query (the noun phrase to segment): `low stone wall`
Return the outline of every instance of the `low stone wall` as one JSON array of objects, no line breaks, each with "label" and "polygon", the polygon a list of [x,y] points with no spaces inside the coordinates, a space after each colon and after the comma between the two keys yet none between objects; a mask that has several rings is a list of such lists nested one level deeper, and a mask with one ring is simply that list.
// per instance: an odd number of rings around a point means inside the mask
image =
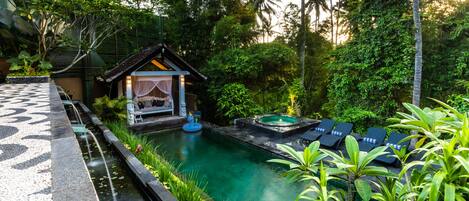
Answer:
[{"label": "low stone wall", "polygon": [[48,117],[51,124],[51,132],[52,136],[51,145],[51,154],[52,194],[52,200],[64,200],[71,201],[75,200],[86,201],[95,201],[99,200],[87,168],[85,163],[82,157],[82,153],[77,140],[73,131],[62,102],[58,93],[57,88],[53,83],[49,84],[50,96],[49,102],[50,104],[50,113]]},{"label": "low stone wall", "polygon": [[82,103],[80,101],[79,105],[83,111],[91,120],[94,125],[99,128],[107,142],[112,145],[126,163],[129,168],[131,172],[137,179],[137,180],[151,199],[161,201],[176,201],[176,198],[147,170],[144,166],[120,141],[99,119],[97,116]]}]

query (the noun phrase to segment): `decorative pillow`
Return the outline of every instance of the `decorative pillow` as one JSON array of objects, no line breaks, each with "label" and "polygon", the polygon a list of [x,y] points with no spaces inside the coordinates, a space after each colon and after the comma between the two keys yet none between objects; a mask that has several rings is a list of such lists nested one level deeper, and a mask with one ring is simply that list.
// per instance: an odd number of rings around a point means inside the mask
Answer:
[{"label": "decorative pillow", "polygon": [[386,146],[390,146],[391,148],[391,146],[396,149],[399,150],[403,147],[400,145],[398,145],[390,143],[386,143]]},{"label": "decorative pillow", "polygon": [[145,107],[143,103],[140,101],[137,103],[139,109],[143,109]]},{"label": "decorative pillow", "polygon": [[341,132],[337,131],[332,131],[331,134],[336,136],[340,136],[343,134]]},{"label": "decorative pillow", "polygon": [[155,102],[154,100],[155,106],[160,107],[162,107],[165,103],[165,101],[163,100],[156,100]]},{"label": "decorative pillow", "polygon": [[363,141],[368,143],[375,144],[376,144],[376,139],[372,138],[365,137],[364,139],[363,137]]}]

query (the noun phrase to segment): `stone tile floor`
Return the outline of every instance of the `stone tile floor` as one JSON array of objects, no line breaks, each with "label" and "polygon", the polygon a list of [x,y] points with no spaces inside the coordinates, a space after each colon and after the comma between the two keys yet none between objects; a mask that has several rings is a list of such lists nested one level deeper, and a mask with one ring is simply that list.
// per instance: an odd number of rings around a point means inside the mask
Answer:
[{"label": "stone tile floor", "polygon": [[[230,136],[241,141],[258,147],[281,156],[289,158],[289,156],[278,149],[276,145],[281,144],[289,145],[297,151],[303,151],[307,145],[300,140],[301,133],[297,133],[286,135],[277,134],[261,132],[247,128],[243,127],[231,126],[226,127],[212,127],[221,134]],[[395,166],[384,165],[376,162],[372,162],[372,165],[380,166],[384,166],[394,173],[398,173],[402,168]],[[346,153],[344,143],[339,147],[339,151],[335,151],[337,154],[340,150],[342,153]],[[332,159],[328,158],[324,160],[327,161],[326,162]],[[415,160],[412,157],[411,160]]]},{"label": "stone tile floor", "polygon": [[49,100],[49,92],[50,88],[48,83],[39,83],[35,84],[0,85],[0,193],[0,200],[52,200],[51,185],[52,185],[51,164],[51,125],[48,114],[50,113]]}]

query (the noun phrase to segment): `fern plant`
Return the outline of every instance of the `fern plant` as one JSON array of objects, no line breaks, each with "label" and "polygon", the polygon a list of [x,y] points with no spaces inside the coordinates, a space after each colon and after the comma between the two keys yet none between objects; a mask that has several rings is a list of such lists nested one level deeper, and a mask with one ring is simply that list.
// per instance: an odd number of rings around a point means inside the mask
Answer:
[{"label": "fern plant", "polygon": [[97,115],[102,119],[106,121],[110,121],[125,120],[127,116],[127,109],[126,111],[127,100],[126,98],[122,96],[116,99],[111,99],[107,96],[103,96],[103,97],[95,99],[95,104],[94,102],[93,106]]}]

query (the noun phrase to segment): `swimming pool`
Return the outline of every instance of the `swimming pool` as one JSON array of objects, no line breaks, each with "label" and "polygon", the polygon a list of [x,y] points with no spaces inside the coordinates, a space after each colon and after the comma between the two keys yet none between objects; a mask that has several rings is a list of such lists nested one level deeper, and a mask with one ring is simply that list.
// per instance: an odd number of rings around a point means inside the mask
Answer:
[{"label": "swimming pool", "polygon": [[284,168],[265,161],[277,157],[268,152],[217,134],[213,131],[209,129],[204,129],[203,131],[195,134],[188,134],[178,130],[163,133],[149,134],[148,137],[153,140],[159,147],[159,151],[170,161],[180,164],[179,168],[182,174],[189,175],[195,173],[196,180],[206,185],[206,192],[213,198],[218,201],[284,201],[295,200],[296,196],[302,191],[303,187],[298,184],[289,182],[281,175],[285,170]]}]

